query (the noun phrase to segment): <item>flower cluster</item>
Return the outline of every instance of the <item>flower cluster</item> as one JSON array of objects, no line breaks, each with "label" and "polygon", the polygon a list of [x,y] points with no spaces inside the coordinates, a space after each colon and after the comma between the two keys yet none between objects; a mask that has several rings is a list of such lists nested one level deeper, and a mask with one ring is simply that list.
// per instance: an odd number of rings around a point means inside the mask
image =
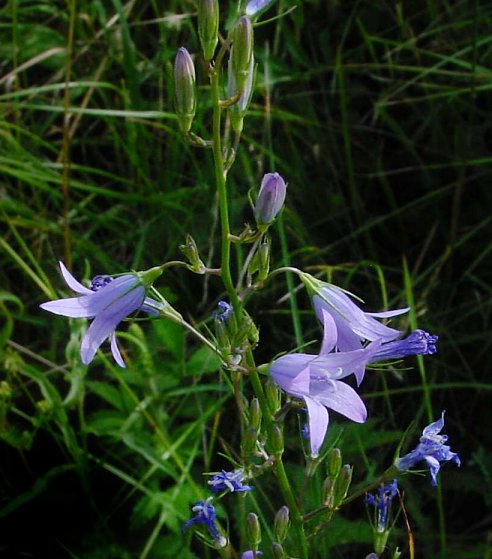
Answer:
[{"label": "flower cluster", "polygon": [[301,273],[300,277],[311,292],[315,312],[323,327],[323,338],[319,354],[291,353],[274,360],[271,366],[271,375],[276,384],[289,394],[304,400],[308,413],[308,429],[312,456],[317,456],[325,437],[329,422],[328,408],[333,410],[356,422],[363,423],[367,416],[366,408],[358,393],[343,380],[353,374],[358,386],[362,382],[367,364],[418,354],[432,354],[436,352],[437,336],[430,335],[422,330],[417,330],[404,339],[395,340],[402,335],[400,331],[382,324],[378,319],[389,318],[408,312],[408,308],[376,313],[366,313],[341,289],[333,285],[317,280],[308,274]]}]

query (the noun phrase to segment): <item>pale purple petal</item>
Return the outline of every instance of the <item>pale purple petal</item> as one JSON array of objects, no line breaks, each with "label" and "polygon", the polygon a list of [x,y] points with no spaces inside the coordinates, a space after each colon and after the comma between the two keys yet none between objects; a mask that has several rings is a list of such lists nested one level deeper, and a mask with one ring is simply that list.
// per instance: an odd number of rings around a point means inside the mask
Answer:
[{"label": "pale purple petal", "polygon": [[323,332],[324,332],[320,355],[325,354],[329,354],[334,348],[337,343],[337,329],[335,321],[330,313],[325,309],[321,309],[322,320],[323,326]]},{"label": "pale purple petal", "polygon": [[79,297],[55,300],[44,303],[40,305],[41,308],[58,315],[76,318],[93,318],[96,314],[96,310],[90,305],[90,296],[85,296],[83,297]]},{"label": "pale purple petal", "polygon": [[138,292],[141,297],[141,301],[139,305],[131,311],[128,314],[140,306],[144,299],[145,293],[145,288],[140,283],[139,277],[134,274],[126,274],[116,278],[111,282],[101,287],[97,292],[93,292],[90,296],[90,303],[92,308],[96,310],[96,314],[104,312],[109,308],[114,306],[119,307],[122,299],[131,292]]},{"label": "pale purple petal", "polygon": [[[309,354],[294,353],[292,354],[285,355],[272,362],[271,369],[271,375],[275,382],[284,390],[288,391],[294,380],[309,364],[316,356]],[[309,389],[309,382],[305,387],[306,394]]]},{"label": "pale purple petal", "polygon": [[303,397],[304,395],[309,393],[310,380],[310,376],[309,367],[306,367],[294,378],[287,383],[285,390],[291,394],[299,397]]},{"label": "pale purple petal", "polygon": [[[82,341],[81,348],[81,359],[84,364],[89,364],[94,357],[97,350],[105,339],[107,339],[114,331],[119,322],[140,306],[143,300],[145,290],[142,285],[124,294],[118,299],[112,301],[107,305],[105,310],[99,313],[89,327]],[[99,290],[96,295],[100,293],[113,284],[111,284]]]},{"label": "pale purple petal", "polygon": [[338,335],[337,344],[338,349],[343,352],[352,351],[363,348],[362,343],[360,339],[351,329],[348,323],[341,317],[336,313],[331,313],[335,321],[336,326]]},{"label": "pale purple petal", "polygon": [[331,382],[311,382],[310,392],[310,396],[329,408],[356,422],[361,423],[365,422],[367,415],[367,411],[363,402],[353,388],[341,381],[332,380]]},{"label": "pale purple petal", "polygon": [[424,459],[427,463],[429,466],[430,473],[431,477],[431,485],[433,486],[437,486],[438,484],[437,479],[437,475],[440,469],[440,465],[439,461],[435,458],[431,456],[425,456]]},{"label": "pale purple petal", "polygon": [[121,355],[121,353],[118,346],[115,331],[111,336],[111,351],[114,358],[116,362],[120,367],[125,368],[126,368],[126,365]]},{"label": "pale purple petal", "polygon": [[307,406],[309,419],[309,434],[312,456],[318,456],[320,448],[324,440],[328,428],[329,418],[327,409],[319,402],[305,395],[304,400]]},{"label": "pale purple petal", "polygon": [[442,413],[441,418],[425,427],[422,433],[423,437],[432,437],[438,434],[443,429],[444,425],[444,419],[445,409]]},{"label": "pale purple petal", "polygon": [[83,285],[77,280],[73,276],[67,269],[62,261],[59,261],[59,266],[64,279],[68,286],[74,291],[81,294],[86,295],[90,295],[94,293],[93,291]]}]

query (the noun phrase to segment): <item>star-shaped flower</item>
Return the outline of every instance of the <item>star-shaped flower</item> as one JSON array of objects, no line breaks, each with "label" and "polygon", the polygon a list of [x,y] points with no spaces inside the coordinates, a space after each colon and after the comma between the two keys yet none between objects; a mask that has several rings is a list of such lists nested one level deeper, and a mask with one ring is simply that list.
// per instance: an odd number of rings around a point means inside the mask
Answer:
[{"label": "star-shaped flower", "polygon": [[327,431],[329,421],[328,408],[333,410],[356,422],[362,423],[366,421],[367,413],[364,403],[354,389],[340,380],[364,367],[371,359],[380,347],[380,341],[374,341],[364,348],[360,348],[352,351],[332,352],[337,343],[337,329],[335,321],[330,313],[321,309],[324,328],[324,335],[321,350],[318,356],[300,353],[289,354],[274,360],[271,366],[271,375],[276,384],[288,393],[305,401],[308,411],[309,435],[312,455],[317,456]]},{"label": "star-shaped flower", "polygon": [[444,426],[444,417],[445,411],[443,411],[440,419],[430,424],[424,428],[420,441],[416,448],[406,455],[398,459],[395,464],[398,469],[403,471],[407,471],[417,463],[425,459],[429,467],[431,478],[431,485],[437,486],[437,475],[440,469],[440,463],[444,461],[452,461],[459,467],[461,464],[457,453],[451,451],[450,446],[444,444],[448,439],[447,435],[439,435]]},{"label": "star-shaped flower", "polygon": [[230,472],[224,470],[215,474],[208,482],[211,487],[212,491],[218,492],[219,491],[228,490],[232,492],[244,492],[251,491],[253,488],[242,483],[245,479],[245,475],[243,469],[240,468]]},{"label": "star-shaped flower", "polygon": [[398,492],[398,486],[395,478],[390,484],[380,486],[375,495],[369,493],[366,495],[365,502],[370,505],[375,507],[377,512],[377,531],[381,533],[386,532],[388,514],[391,504],[391,502]]},{"label": "star-shaped flower", "polygon": [[72,276],[63,263],[59,262],[61,272],[68,286],[74,291],[83,296],[61,299],[47,302],[40,305],[43,309],[59,315],[77,318],[90,318],[94,319],[84,336],[81,345],[81,361],[87,365],[92,361],[96,352],[105,339],[110,339],[113,357],[119,366],[126,367],[118,347],[115,334],[115,330],[119,322],[138,309],[143,310],[151,314],[157,314],[161,303],[146,296],[146,289],[162,272],[160,268],[153,268],[144,272],[134,272],[115,277],[98,275],[93,278],[90,289],[84,286]]},{"label": "star-shaped flower", "polygon": [[192,509],[196,514],[183,525],[183,532],[190,526],[194,524],[203,524],[207,529],[214,541],[216,547],[221,548],[227,546],[227,539],[221,534],[216,522],[216,513],[214,505],[211,505],[212,497],[206,498],[208,499],[196,502]]}]

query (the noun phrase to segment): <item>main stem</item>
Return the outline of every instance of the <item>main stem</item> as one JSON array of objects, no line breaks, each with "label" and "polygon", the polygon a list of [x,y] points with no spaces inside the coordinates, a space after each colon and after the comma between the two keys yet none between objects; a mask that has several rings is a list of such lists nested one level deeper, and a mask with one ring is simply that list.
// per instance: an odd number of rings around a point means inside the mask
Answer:
[{"label": "main stem", "polygon": [[[230,251],[231,247],[227,192],[226,185],[226,174],[223,155],[221,133],[220,72],[220,64],[217,60],[216,67],[210,73],[213,105],[213,131],[212,136],[215,176],[219,200],[219,204],[221,227],[221,276],[233,307],[238,328],[241,328],[242,318],[242,305],[233,284],[230,268]],[[308,559],[308,548],[300,511],[293,492],[287,477],[281,457],[276,460],[276,476],[283,496],[290,510],[293,525],[296,532],[301,559]],[[270,439],[274,425],[258,373],[253,370],[250,376],[252,384],[260,405],[268,434]],[[252,354],[248,351],[248,359],[254,368],[254,362]]]},{"label": "main stem", "polygon": [[235,312],[236,320],[240,322],[241,310],[241,303],[234,288],[230,268],[230,232],[226,183],[226,175],[224,167],[224,163],[221,138],[221,115],[219,74],[220,70],[217,66],[211,73],[211,82],[213,106],[213,150],[215,174],[219,200],[219,205],[222,235],[221,236],[221,276],[226,289]]}]

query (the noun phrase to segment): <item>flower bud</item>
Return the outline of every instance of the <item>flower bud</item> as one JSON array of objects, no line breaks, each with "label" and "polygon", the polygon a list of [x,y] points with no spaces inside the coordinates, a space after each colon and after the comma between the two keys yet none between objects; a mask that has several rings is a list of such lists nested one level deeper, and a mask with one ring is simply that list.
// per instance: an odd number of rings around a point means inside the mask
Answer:
[{"label": "flower bud", "polygon": [[258,429],[252,427],[248,427],[245,431],[242,438],[241,447],[241,451],[244,456],[249,456],[254,454],[256,450],[257,446],[258,438]]},{"label": "flower bud", "polygon": [[[254,55],[252,54],[245,83],[238,101],[229,108],[229,111],[231,126],[234,131],[238,133],[242,132],[243,126],[243,120],[251,101],[253,89],[255,70],[255,62]],[[232,53],[235,47],[232,47],[228,67],[228,96],[231,98],[238,94],[238,89],[232,63],[234,57]]]},{"label": "flower bud", "polygon": [[184,47],[180,47],[176,56],[174,70],[175,92],[175,106],[180,128],[183,133],[187,133],[190,129],[195,115],[196,107],[196,85],[195,70],[193,62],[189,53]]},{"label": "flower bud", "polygon": [[278,542],[282,543],[286,538],[288,534],[289,526],[289,510],[287,506],[282,506],[278,511],[275,516],[274,523],[274,532],[275,538]]},{"label": "flower bud", "polygon": [[335,486],[335,481],[332,477],[328,477],[324,480],[323,487],[323,502],[327,507],[331,508],[335,508],[335,500],[334,496]]},{"label": "flower bud", "polygon": [[327,472],[329,476],[333,479],[337,478],[340,472],[342,465],[342,458],[341,454],[340,449],[336,448],[332,448],[328,455],[327,460]]},{"label": "flower bud", "polygon": [[282,208],[286,195],[286,185],[284,179],[276,172],[274,173],[268,173],[264,175],[260,188],[254,211],[256,222],[260,229],[267,227],[273,222]]},{"label": "flower bud", "polygon": [[341,469],[340,473],[336,481],[335,490],[335,505],[338,506],[345,498],[348,492],[352,479],[353,468],[349,464],[345,464]]},{"label": "flower bud", "polygon": [[259,403],[259,401],[256,397],[251,400],[249,411],[249,426],[255,429],[259,429],[261,422],[261,409]]},{"label": "flower bud", "polygon": [[198,0],[198,31],[200,42],[205,60],[209,61],[213,58],[218,40],[219,10],[218,0]]},{"label": "flower bud", "polygon": [[196,273],[201,274],[205,274],[206,268],[200,258],[198,249],[195,241],[191,235],[187,234],[185,244],[178,247],[188,260],[190,264],[189,269]]},{"label": "flower bud", "polygon": [[232,69],[234,74],[236,85],[238,91],[243,91],[248,75],[253,52],[253,47],[254,37],[253,28],[250,19],[246,16],[242,16],[238,21],[232,32],[233,48],[230,53]]},{"label": "flower bud", "polygon": [[278,425],[274,425],[272,429],[270,440],[271,448],[274,454],[280,455],[283,453],[284,447],[283,435],[282,431]]},{"label": "flower bud", "polygon": [[259,260],[258,281],[264,281],[268,276],[270,268],[270,242],[263,242],[260,246],[258,252]]},{"label": "flower bud", "polygon": [[258,546],[261,542],[261,529],[258,517],[255,513],[249,513],[246,518],[247,534],[247,538],[249,545],[253,550],[257,550]]},{"label": "flower bud", "polygon": [[269,379],[265,383],[264,387],[265,395],[267,402],[269,408],[272,414],[275,414],[280,408],[280,393],[278,389],[274,383]]},{"label": "flower bud", "polygon": [[286,559],[287,557],[283,548],[281,544],[277,543],[272,543],[271,550],[272,550],[272,554],[274,559]]}]

